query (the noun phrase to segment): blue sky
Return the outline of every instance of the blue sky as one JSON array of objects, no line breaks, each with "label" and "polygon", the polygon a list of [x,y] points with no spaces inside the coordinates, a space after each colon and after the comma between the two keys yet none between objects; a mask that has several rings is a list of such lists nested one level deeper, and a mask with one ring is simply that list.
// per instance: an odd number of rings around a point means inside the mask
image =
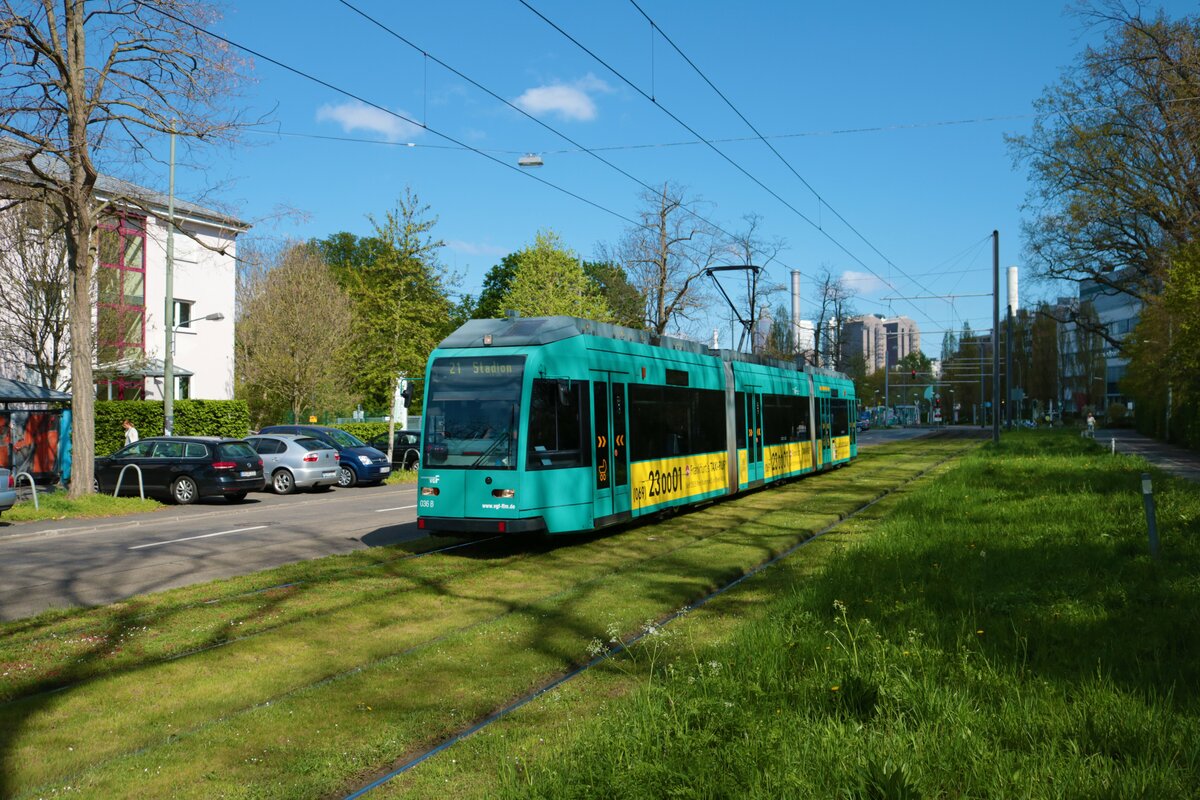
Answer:
[{"label": "blue sky", "polygon": [[[638,5],[770,141],[825,202],[797,179],[673,50],[630,2],[527,1],[608,64],[595,60],[516,0],[428,3],[353,2],[423,50],[589,148],[605,148],[603,156],[649,185],[673,181],[706,200],[705,216],[734,232],[746,214],[759,214],[765,235],[786,239],[787,247],[769,268],[770,278],[784,284],[793,268],[805,275],[805,309],[812,308],[812,276],[827,267],[855,288],[857,311],[912,316],[923,330],[923,350],[937,357],[943,328],[990,328],[990,299],[967,296],[991,291],[991,230],[1001,231],[1001,266],[1021,265],[1020,212],[1027,186],[1024,169],[1015,169],[1003,135],[1029,131],[1033,103],[1095,36],[1058,1],[898,3],[737,2],[638,0]],[[459,291],[476,293],[485,272],[503,256],[530,243],[539,229],[551,228],[584,257],[618,240],[638,210],[641,187],[389,35],[335,0],[312,4],[264,0],[231,5],[217,30],[230,39],[428,126],[423,130],[258,59],[241,104],[269,122],[245,136],[242,146],[180,176],[181,194],[216,184],[222,201],[266,238],[321,237],[343,229],[363,236],[409,186],[436,214],[446,269],[460,276]],[[717,145],[723,152],[791,205],[772,197],[664,113],[664,107]],[[703,337],[721,324],[723,346],[730,344],[719,297],[709,318],[689,332]],[[526,152],[541,154],[546,165],[534,171],[505,168]],[[1022,302],[1057,290],[1033,286],[1022,269]],[[932,294],[961,294],[955,301],[885,299]],[[559,185],[614,214],[552,189],[531,176]],[[483,151],[503,165],[437,136],[434,130]],[[1174,16],[1194,10],[1191,3],[1171,2],[1165,8]],[[870,246],[837,220],[834,210],[866,237]],[[624,80],[657,99],[657,107]],[[278,217],[281,207],[304,213]]]}]

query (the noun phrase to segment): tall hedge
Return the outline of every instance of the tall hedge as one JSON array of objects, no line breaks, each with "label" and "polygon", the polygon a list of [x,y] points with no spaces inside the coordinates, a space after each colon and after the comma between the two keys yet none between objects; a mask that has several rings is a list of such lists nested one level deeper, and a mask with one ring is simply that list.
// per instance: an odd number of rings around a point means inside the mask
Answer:
[{"label": "tall hedge", "polygon": [[370,440],[378,436],[386,436],[388,429],[388,423],[384,422],[352,422],[348,423],[340,423],[331,426],[345,431],[365,442],[369,443]]},{"label": "tall hedge", "polygon": [[[175,435],[232,437],[239,438],[248,435],[250,419],[247,404],[240,400],[175,400],[174,405]],[[123,420],[129,419],[142,437],[163,435],[163,401],[97,401],[95,407],[96,455],[108,455],[124,445]]]}]

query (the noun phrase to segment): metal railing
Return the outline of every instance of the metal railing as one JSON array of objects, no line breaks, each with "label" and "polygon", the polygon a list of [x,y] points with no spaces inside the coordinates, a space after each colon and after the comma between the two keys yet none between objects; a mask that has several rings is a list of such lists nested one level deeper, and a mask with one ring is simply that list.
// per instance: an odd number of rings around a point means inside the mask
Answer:
[{"label": "metal railing", "polygon": [[120,489],[124,474],[128,469],[133,468],[137,475],[139,487],[139,493],[142,500],[145,500],[144,488],[142,472],[139,465],[133,463],[129,463],[122,467],[113,493],[113,497],[117,497]]},{"label": "metal railing", "polygon": [[28,472],[20,472],[16,474],[15,488],[19,488],[20,480],[22,476],[28,478],[32,494],[35,507],[35,510],[39,510],[39,503],[37,495],[37,488],[32,475]]}]

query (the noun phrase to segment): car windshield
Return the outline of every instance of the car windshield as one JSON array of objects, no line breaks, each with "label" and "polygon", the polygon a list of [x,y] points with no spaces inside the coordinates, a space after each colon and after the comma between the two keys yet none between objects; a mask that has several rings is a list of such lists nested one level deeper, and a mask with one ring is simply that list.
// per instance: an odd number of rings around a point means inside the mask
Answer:
[{"label": "car windshield", "polygon": [[337,429],[323,430],[321,435],[341,447],[350,448],[368,446],[363,442],[356,437],[344,431]]},{"label": "car windshield", "polygon": [[524,360],[524,356],[498,356],[492,357],[439,358],[431,365],[428,398],[423,427],[426,433],[422,462],[432,466],[462,469],[483,466],[495,469],[515,469],[516,438]]},{"label": "car windshield", "polygon": [[258,454],[247,442],[229,442],[218,445],[218,458],[223,459],[230,459],[247,458],[258,459]]}]

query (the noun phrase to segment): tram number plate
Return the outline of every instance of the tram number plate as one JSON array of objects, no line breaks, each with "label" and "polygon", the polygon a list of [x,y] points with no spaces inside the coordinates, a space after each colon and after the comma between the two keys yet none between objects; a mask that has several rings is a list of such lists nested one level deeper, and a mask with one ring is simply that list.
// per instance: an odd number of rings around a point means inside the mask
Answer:
[{"label": "tram number plate", "polygon": [[649,486],[647,496],[652,498],[677,492],[683,487],[683,470],[679,467],[666,470],[650,470],[647,476]]}]

